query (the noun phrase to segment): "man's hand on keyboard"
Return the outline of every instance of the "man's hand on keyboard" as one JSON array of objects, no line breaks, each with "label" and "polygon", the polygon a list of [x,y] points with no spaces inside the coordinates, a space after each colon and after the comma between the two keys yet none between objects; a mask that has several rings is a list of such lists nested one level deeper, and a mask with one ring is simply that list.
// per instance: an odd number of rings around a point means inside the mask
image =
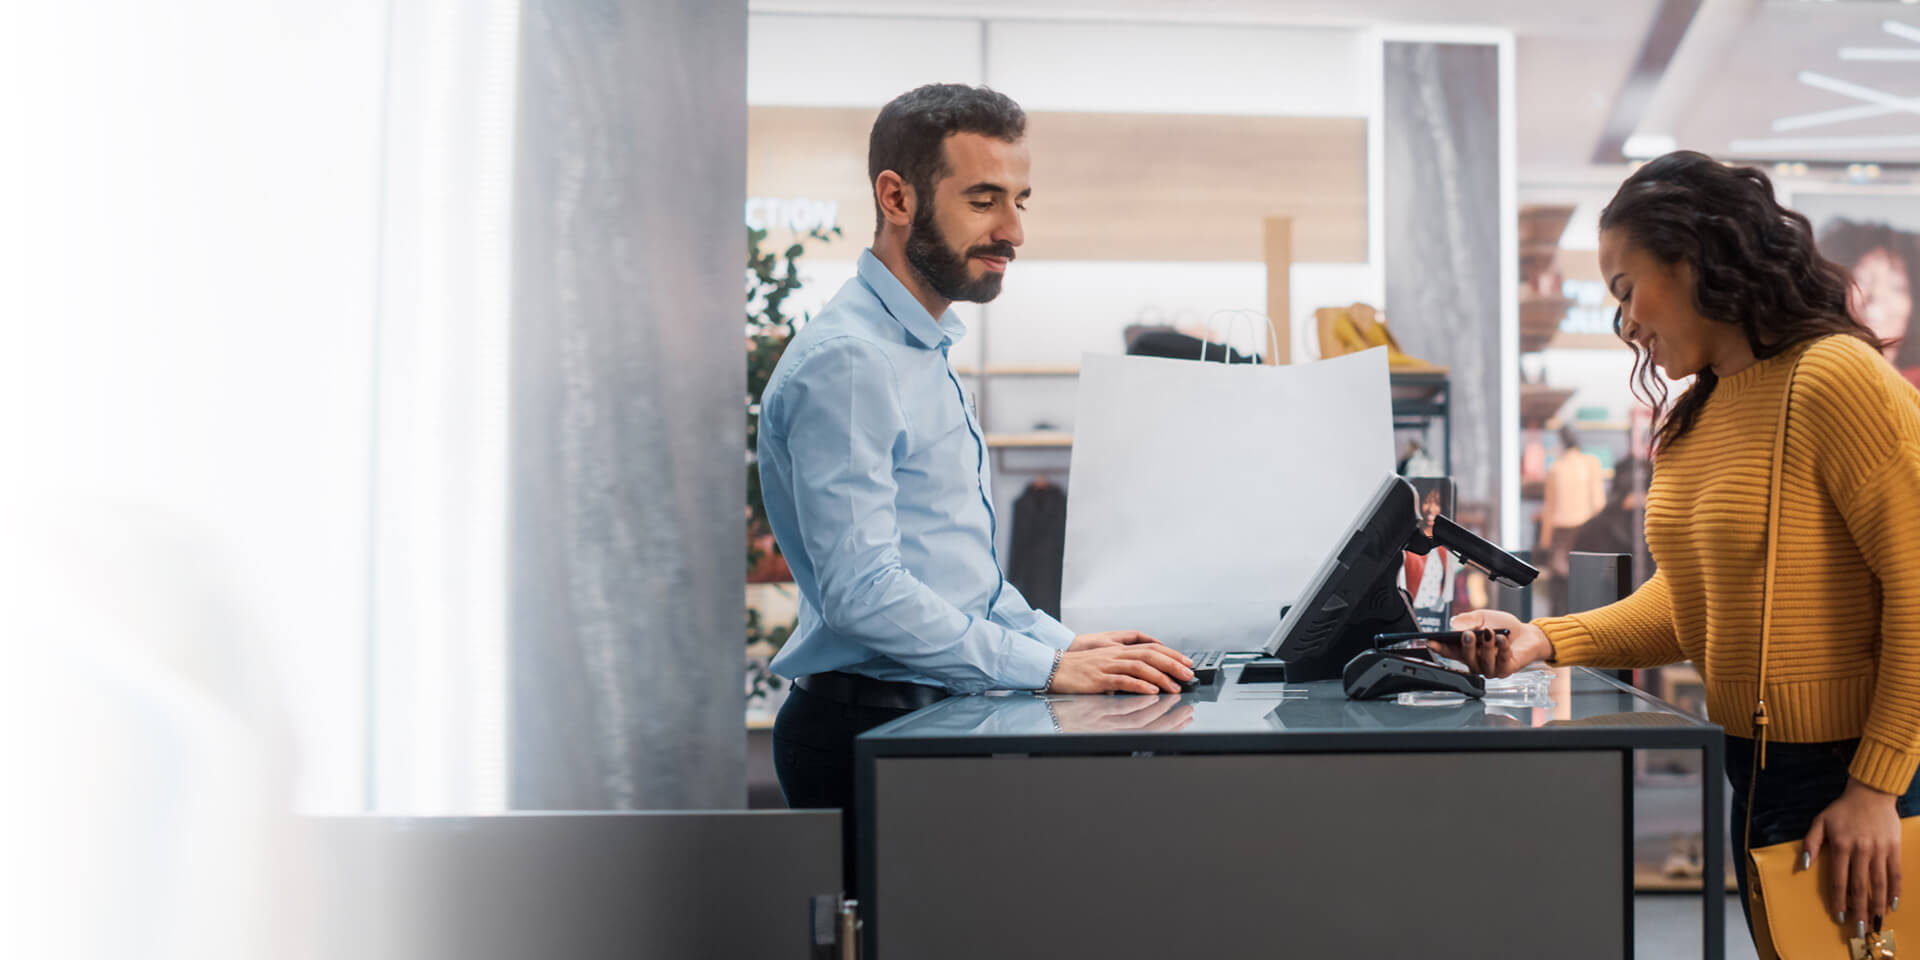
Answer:
[{"label": "man's hand on keyboard", "polygon": [[[1070,648],[1064,653],[1048,693],[1180,693],[1180,682],[1192,678],[1191,659],[1152,640],[1128,641],[1085,649]],[[1086,637],[1076,638],[1075,646]]]},{"label": "man's hand on keyboard", "polygon": [[1068,652],[1075,652],[1110,647],[1150,643],[1158,644],[1156,638],[1138,631],[1121,630],[1096,633],[1083,634],[1076,636],[1068,648]]}]

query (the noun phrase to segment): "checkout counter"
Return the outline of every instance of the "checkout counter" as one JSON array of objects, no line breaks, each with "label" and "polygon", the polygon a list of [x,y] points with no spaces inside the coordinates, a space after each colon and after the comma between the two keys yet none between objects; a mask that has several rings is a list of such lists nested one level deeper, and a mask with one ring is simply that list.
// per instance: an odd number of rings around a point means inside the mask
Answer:
[{"label": "checkout counter", "polygon": [[1622,958],[1632,952],[1632,754],[1639,749],[1699,749],[1702,754],[1704,869],[1703,957],[1724,955],[1722,730],[1596,671],[1555,669],[1520,696],[1490,691],[1485,700],[1416,697],[1417,703],[1348,700],[1337,681],[1242,684],[1230,665],[1215,683],[1178,696],[1068,696],[1004,693],[950,698],[865,734],[856,741],[864,956],[878,960],[1001,957],[1473,957]]}]

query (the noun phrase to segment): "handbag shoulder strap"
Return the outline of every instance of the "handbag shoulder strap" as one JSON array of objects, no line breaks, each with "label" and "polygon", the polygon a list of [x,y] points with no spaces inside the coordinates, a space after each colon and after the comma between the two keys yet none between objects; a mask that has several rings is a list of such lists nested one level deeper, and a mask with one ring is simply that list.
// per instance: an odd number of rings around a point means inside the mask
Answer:
[{"label": "handbag shoulder strap", "polygon": [[1766,701],[1767,655],[1773,611],[1774,582],[1779,540],[1778,530],[1786,437],[1793,387],[1804,351],[1790,370],[1782,395],[1773,446],[1768,504],[1767,539],[1755,711],[1753,715],[1754,733],[1757,745],[1759,767],[1764,768],[1769,717]]},{"label": "handbag shoulder strap", "polygon": [[1793,387],[1800,361],[1796,358],[1783,391],[1773,444],[1766,533],[1767,546],[1763,587],[1763,602],[1755,708],[1752,719],[1756,750],[1748,789],[1748,815],[1744,830],[1744,846],[1751,851],[1753,796],[1757,788],[1759,771],[1764,768],[1769,717],[1766,701],[1767,652],[1771,626],[1775,570],[1778,548],[1778,527],[1787,426]]}]

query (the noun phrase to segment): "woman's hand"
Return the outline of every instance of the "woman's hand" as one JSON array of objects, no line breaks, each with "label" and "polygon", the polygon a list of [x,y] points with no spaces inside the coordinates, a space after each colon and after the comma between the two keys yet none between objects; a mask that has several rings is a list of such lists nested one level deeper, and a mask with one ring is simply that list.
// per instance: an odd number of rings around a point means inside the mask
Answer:
[{"label": "woman's hand", "polygon": [[1854,922],[1855,935],[1884,916],[1892,903],[1897,903],[1901,890],[1900,852],[1901,825],[1894,794],[1880,792],[1850,777],[1844,792],[1815,819],[1804,844],[1803,867],[1813,865],[1824,851],[1832,861],[1826,882],[1828,902],[1840,923]]},{"label": "woman's hand", "polygon": [[[1465,663],[1474,673],[1495,678],[1507,677],[1535,662],[1552,659],[1554,651],[1551,643],[1540,629],[1503,611],[1488,609],[1461,614],[1452,619],[1451,627],[1463,632],[1458,640],[1429,640],[1427,645],[1443,655]],[[1503,629],[1508,631],[1507,636],[1497,636],[1491,632]]]}]

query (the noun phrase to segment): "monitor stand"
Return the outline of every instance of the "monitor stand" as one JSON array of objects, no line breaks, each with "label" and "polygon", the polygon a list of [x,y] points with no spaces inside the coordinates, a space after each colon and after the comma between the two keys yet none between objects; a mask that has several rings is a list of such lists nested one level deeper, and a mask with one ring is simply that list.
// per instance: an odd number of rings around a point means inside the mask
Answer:
[{"label": "monitor stand", "polygon": [[1367,597],[1343,625],[1334,641],[1324,646],[1321,654],[1289,661],[1273,657],[1264,657],[1247,661],[1241,668],[1237,683],[1301,683],[1340,678],[1347,663],[1359,654],[1376,646],[1374,636],[1382,633],[1411,632],[1417,629],[1408,597],[1397,585],[1400,563],[1392,563],[1374,584]]}]

